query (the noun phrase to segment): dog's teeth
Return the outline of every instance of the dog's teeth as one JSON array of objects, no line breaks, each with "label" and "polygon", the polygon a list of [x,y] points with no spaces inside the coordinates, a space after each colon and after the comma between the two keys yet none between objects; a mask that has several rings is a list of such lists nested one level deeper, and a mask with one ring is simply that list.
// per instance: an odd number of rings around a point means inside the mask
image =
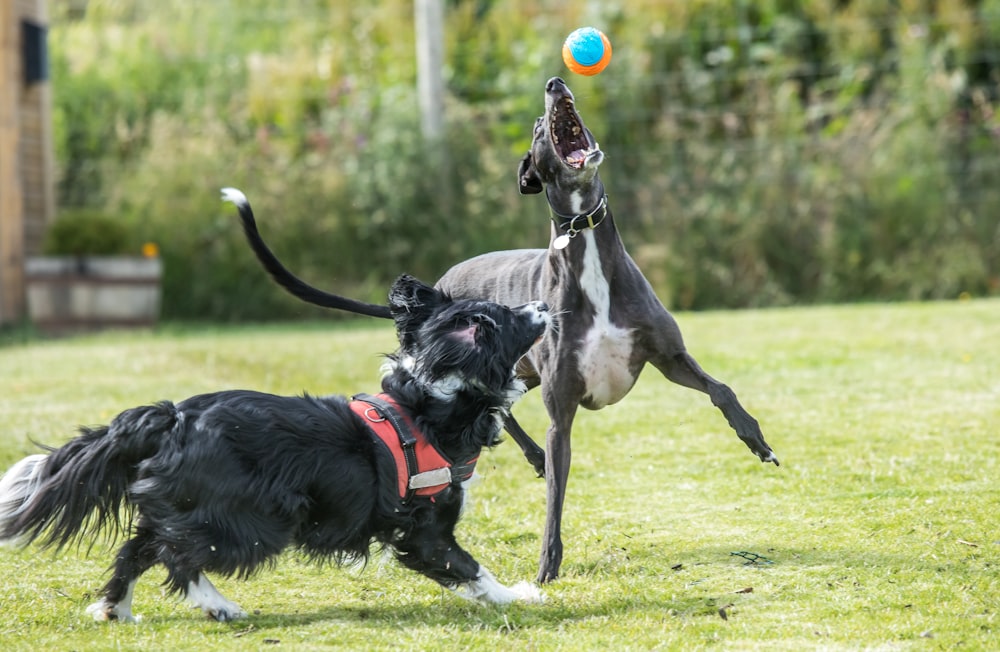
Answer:
[{"label": "dog's teeth", "polygon": [[557,135],[553,134],[552,138],[553,144],[557,144],[559,143],[559,139]]},{"label": "dog's teeth", "polygon": [[572,130],[573,135],[579,135],[579,134],[581,130],[579,126],[577,125],[573,125]]}]

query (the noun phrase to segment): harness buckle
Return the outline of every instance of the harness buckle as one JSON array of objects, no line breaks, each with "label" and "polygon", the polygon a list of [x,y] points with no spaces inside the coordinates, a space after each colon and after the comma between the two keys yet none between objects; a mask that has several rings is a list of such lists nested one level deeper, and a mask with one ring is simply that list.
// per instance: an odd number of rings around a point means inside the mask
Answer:
[{"label": "harness buckle", "polygon": [[[376,407],[368,407],[364,412],[365,418],[374,423],[378,423],[386,421],[386,417],[382,416],[379,412]],[[375,414],[378,418],[373,417],[372,414]]]},{"label": "harness buckle", "polygon": [[448,484],[452,481],[452,471],[447,467],[444,467],[412,475],[409,480],[408,487],[412,490]]}]

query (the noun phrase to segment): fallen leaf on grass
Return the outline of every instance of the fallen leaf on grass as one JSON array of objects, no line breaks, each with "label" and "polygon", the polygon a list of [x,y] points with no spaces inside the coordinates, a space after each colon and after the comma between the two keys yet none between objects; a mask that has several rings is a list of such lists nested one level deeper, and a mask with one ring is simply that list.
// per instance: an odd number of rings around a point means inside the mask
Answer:
[{"label": "fallen leaf on grass", "polygon": [[959,545],[960,544],[972,547],[979,547],[979,544],[961,539],[957,539],[956,541]]},{"label": "fallen leaf on grass", "polygon": [[754,589],[752,588],[754,587],[745,587],[747,588],[740,589],[735,591],[734,593],[741,594],[745,594],[752,593]]},{"label": "fallen leaf on grass", "polygon": [[720,617],[724,620],[728,620],[728,616],[727,609],[734,606],[733,602],[718,609],[718,613]]}]

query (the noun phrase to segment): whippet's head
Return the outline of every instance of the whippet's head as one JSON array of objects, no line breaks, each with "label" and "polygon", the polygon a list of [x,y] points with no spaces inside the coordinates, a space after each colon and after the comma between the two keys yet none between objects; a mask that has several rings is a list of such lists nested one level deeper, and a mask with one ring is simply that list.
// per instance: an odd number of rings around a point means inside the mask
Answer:
[{"label": "whippet's head", "polygon": [[591,132],[587,129],[575,108],[574,97],[564,80],[554,76],[545,85],[545,113],[536,120],[531,148],[521,160],[518,171],[519,191],[523,194],[536,194],[546,188],[550,204],[559,211],[557,204],[568,200],[574,193],[579,200],[585,200],[596,192],[604,193],[595,182],[599,165],[604,160],[604,155]]}]

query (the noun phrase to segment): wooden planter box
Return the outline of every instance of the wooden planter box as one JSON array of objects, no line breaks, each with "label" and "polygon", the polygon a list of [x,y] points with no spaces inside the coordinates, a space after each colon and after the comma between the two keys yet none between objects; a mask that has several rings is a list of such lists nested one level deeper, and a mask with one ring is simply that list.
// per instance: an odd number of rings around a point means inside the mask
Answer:
[{"label": "wooden planter box", "polygon": [[85,257],[33,257],[26,261],[25,272],[29,318],[40,331],[47,334],[60,334],[116,328],[150,327],[156,323],[160,310],[162,263],[157,257]]}]

